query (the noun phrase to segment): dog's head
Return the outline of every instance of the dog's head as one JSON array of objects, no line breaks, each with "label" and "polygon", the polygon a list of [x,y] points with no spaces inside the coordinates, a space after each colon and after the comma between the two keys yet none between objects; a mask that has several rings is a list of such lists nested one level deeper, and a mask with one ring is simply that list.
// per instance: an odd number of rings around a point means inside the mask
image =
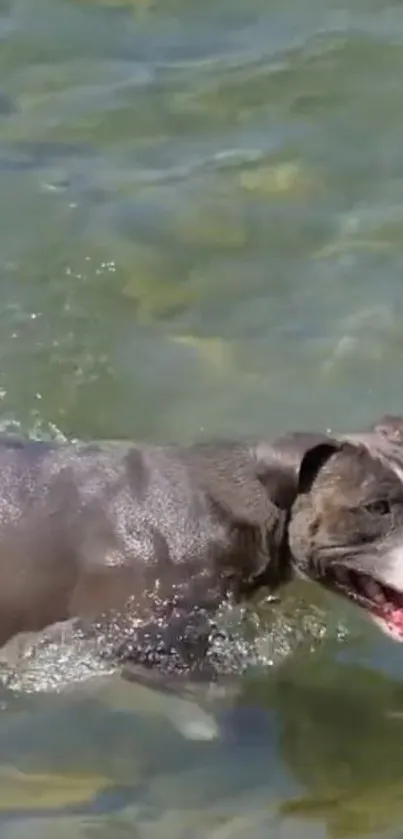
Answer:
[{"label": "dog's head", "polygon": [[[284,503],[284,487],[287,487],[288,499],[292,498],[288,522],[288,546],[291,563],[298,572],[347,598],[366,610],[382,629],[396,640],[403,641],[403,418],[385,417],[366,434],[343,436],[297,434],[286,436],[274,444],[275,466],[283,476],[277,483],[283,496],[276,503]],[[265,474],[273,476],[273,467]],[[272,498],[276,502],[275,493],[271,489]]]}]

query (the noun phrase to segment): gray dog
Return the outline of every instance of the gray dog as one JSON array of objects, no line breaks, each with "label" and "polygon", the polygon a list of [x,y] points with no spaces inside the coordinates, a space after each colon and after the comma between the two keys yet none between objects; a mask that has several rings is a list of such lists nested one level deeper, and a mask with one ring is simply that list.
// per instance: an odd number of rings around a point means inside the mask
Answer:
[{"label": "gray dog", "polygon": [[18,633],[40,630],[56,622],[77,618],[85,631],[103,631],[111,658],[167,675],[176,673],[213,678],[211,659],[206,665],[217,609],[227,597],[239,602],[260,588],[278,589],[296,570],[364,607],[384,630],[403,641],[403,418],[386,417],[365,434],[338,435],[305,433],[289,434],[271,443],[201,443],[186,447],[138,445],[119,443],[57,445],[5,437],[0,440],[0,646]]}]

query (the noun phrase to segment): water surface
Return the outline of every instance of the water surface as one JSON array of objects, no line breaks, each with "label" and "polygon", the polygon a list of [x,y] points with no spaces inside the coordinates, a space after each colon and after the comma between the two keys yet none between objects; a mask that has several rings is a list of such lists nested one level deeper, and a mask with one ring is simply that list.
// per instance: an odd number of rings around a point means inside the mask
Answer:
[{"label": "water surface", "polygon": [[[403,4],[394,0],[155,0],[0,0],[0,423],[40,437],[111,438],[188,441],[204,435],[267,435],[293,427],[358,429],[384,412],[403,411]],[[244,677],[242,696],[203,710],[115,683],[86,692],[78,687],[59,696],[3,689],[0,719],[0,828],[2,839],[128,837],[143,839],[278,839],[400,835],[403,818],[403,654],[343,605],[305,586],[292,589],[282,605],[263,614],[257,627],[260,667]],[[43,664],[45,681],[55,681],[69,654],[60,650]],[[28,661],[25,686],[40,686],[41,678]]]}]

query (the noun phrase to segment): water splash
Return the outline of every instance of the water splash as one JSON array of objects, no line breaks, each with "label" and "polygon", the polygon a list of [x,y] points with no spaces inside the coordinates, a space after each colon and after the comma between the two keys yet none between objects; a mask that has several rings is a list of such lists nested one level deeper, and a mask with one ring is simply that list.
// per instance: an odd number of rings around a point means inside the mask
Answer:
[{"label": "water splash", "polygon": [[[298,599],[293,595],[274,605],[268,600],[256,609],[235,607],[229,604],[224,604],[217,617],[218,633],[214,636],[207,657],[214,665],[216,672],[224,677],[241,675],[251,668],[265,669],[277,666],[301,647],[314,651],[325,638],[343,642],[348,633],[347,626],[336,620],[329,620],[329,614],[324,608]],[[90,634],[84,633],[76,620],[54,625],[41,633],[25,633],[10,641],[0,652],[0,682],[6,687],[14,691],[31,692],[58,692],[96,677],[117,673],[118,667],[109,657],[105,657],[107,642],[101,630]],[[125,634],[129,631],[126,625]]]}]

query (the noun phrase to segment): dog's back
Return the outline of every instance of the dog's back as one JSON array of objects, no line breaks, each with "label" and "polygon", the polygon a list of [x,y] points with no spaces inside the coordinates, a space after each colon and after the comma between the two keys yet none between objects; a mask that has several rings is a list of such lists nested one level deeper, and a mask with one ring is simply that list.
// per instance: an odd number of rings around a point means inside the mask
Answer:
[{"label": "dog's back", "polygon": [[274,509],[261,482],[257,479],[255,465],[247,447],[237,443],[180,447],[134,446],[124,443],[84,444],[51,444],[4,437],[0,441],[0,645],[17,632],[38,630],[49,624],[72,617],[98,618],[111,611],[121,613],[120,628],[128,610],[142,626],[158,619],[167,622],[175,609],[187,615],[194,609],[215,609],[231,587],[235,591],[256,577],[268,563],[265,528]]}]

